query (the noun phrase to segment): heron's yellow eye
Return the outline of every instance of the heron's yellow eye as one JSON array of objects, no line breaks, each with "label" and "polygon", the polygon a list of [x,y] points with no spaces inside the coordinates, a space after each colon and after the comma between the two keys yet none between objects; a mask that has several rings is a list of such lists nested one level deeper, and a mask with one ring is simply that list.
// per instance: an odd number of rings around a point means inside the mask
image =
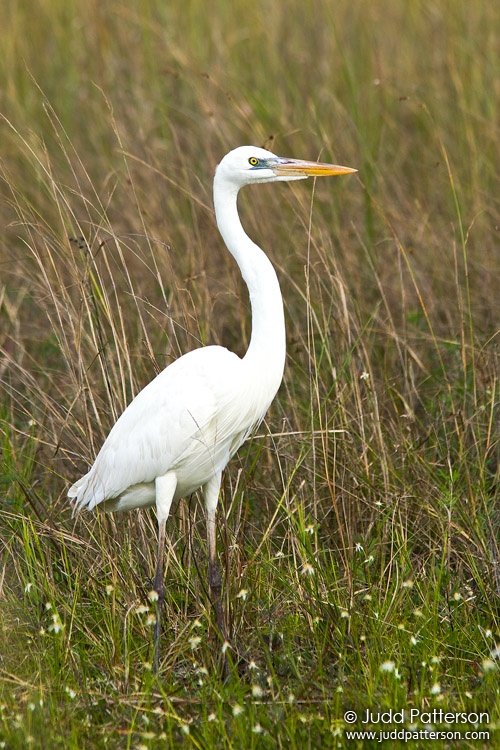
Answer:
[{"label": "heron's yellow eye", "polygon": [[256,166],[259,162],[259,160],[255,157],[250,157],[249,160],[249,164],[253,166]]}]

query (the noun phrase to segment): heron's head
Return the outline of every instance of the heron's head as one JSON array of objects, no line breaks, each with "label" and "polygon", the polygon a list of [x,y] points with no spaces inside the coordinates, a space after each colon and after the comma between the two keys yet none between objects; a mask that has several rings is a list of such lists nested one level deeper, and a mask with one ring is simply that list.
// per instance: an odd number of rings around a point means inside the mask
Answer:
[{"label": "heron's head", "polygon": [[357,170],[341,166],[279,157],[264,149],[251,146],[242,146],[231,151],[222,159],[216,170],[216,177],[239,188],[247,184],[278,181],[288,181],[302,179],[312,176],[340,175],[356,172]]}]

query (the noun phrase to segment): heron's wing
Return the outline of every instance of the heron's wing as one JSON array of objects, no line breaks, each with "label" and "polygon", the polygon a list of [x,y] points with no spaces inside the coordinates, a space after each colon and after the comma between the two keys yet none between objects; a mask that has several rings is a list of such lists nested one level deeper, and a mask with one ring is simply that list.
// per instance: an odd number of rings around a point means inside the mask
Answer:
[{"label": "heron's wing", "polygon": [[[68,494],[80,509],[85,506],[91,509],[104,500],[117,497],[132,485],[150,482],[170,470],[183,468],[184,473],[192,472],[194,480],[203,474],[203,468],[195,463],[207,445],[218,445],[221,438],[227,440],[233,418],[228,412],[228,404],[235,402],[234,393],[241,385],[238,381],[241,364],[240,357],[221,347],[205,347],[184,355],[165,369],[138,394],[114,425],[100,451],[91,470],[71,487]],[[220,431],[216,430],[220,415]]]}]

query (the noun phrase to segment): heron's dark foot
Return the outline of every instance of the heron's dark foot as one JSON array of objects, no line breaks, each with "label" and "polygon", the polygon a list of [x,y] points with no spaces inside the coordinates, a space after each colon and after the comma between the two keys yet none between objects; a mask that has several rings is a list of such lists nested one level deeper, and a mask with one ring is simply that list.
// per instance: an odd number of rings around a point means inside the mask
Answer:
[{"label": "heron's dark foot", "polygon": [[153,668],[153,673],[157,674],[159,668],[160,654],[161,619],[163,603],[165,598],[166,590],[164,584],[163,562],[164,552],[166,516],[159,525],[157,563],[153,585],[153,596],[150,597],[153,604],[156,598],[156,619],[154,629],[154,645]]},{"label": "heron's dark foot", "polygon": [[217,627],[222,645],[221,653],[222,673],[223,680],[229,676],[229,668],[228,651],[230,644],[222,602],[222,582],[219,569],[215,561],[209,561],[208,570],[208,577],[210,598],[215,612]]},{"label": "heron's dark foot", "polygon": [[224,642],[228,642],[228,637],[224,613],[222,603],[222,584],[220,572],[217,565],[209,562],[208,578],[209,580],[209,590],[212,603],[216,616],[217,627]]},{"label": "heron's dark foot", "polygon": [[160,661],[160,648],[161,626],[161,619],[163,603],[166,595],[166,590],[162,582],[158,583],[155,579],[153,591],[157,594],[156,607],[156,619],[154,629],[154,646],[153,669],[153,673],[157,675]]}]

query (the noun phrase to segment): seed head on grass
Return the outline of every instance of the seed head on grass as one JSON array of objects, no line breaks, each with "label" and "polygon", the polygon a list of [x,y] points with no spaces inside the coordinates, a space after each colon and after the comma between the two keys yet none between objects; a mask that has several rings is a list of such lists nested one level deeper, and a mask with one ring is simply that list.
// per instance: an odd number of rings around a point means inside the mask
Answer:
[{"label": "seed head on grass", "polygon": [[389,673],[393,673],[395,670],[395,666],[396,668],[395,662],[391,660],[388,660],[383,662],[380,666],[380,671]]}]

